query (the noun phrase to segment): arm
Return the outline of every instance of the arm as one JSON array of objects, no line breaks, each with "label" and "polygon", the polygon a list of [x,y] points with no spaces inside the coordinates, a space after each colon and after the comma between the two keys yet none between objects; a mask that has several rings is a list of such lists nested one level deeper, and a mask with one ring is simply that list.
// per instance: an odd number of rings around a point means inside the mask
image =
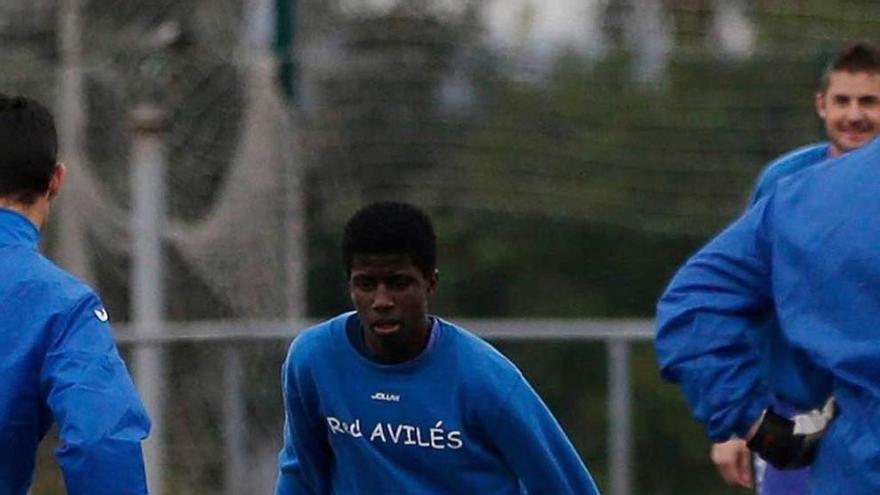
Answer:
[{"label": "arm", "polygon": [[119,355],[105,313],[99,318],[95,311],[104,309],[97,297],[91,296],[80,301],[70,314],[56,316],[57,331],[47,351],[41,372],[41,390],[45,401],[59,427],[61,445],[55,452],[65,479],[68,495],[145,495],[147,491],[141,443],[149,434],[150,422],[125,366]]},{"label": "arm", "polygon": [[769,262],[769,252],[763,224],[768,201],[764,199],[689,260],[674,277],[658,304],[656,348],[662,376],[667,380],[680,384],[696,418],[706,425],[710,438],[717,441],[727,440],[733,434],[744,438],[749,428],[769,404],[771,397],[763,380],[756,352],[747,333],[758,327],[773,307]]},{"label": "arm", "polygon": [[313,384],[307,383],[309,379],[307,370],[297,370],[293,347],[282,369],[282,382],[285,412],[284,433],[284,444],[279,455],[280,472],[276,487],[276,495],[323,495],[331,493],[331,475],[332,455],[327,439],[326,427],[317,411]]},{"label": "arm", "polygon": [[599,495],[598,488],[574,447],[552,414],[537,394],[520,374],[519,374],[506,399],[500,407],[491,401],[485,401],[487,406],[485,430],[501,456],[526,489],[529,495]]},{"label": "arm", "polygon": [[[752,454],[746,445],[746,441],[738,438],[733,438],[729,440],[712,444],[710,454],[711,460],[726,483],[730,485],[750,488],[754,488],[754,475],[752,467]],[[772,162],[764,168],[759,176],[749,201],[749,207],[754,206],[758,201],[766,196],[778,180],[778,174],[774,169],[779,162]]]}]

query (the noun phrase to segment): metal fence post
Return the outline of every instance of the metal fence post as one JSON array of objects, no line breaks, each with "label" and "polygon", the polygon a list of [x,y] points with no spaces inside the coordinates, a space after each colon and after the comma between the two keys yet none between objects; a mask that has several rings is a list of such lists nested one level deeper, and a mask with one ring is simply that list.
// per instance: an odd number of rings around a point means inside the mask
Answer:
[{"label": "metal fence post", "polygon": [[248,472],[245,465],[246,451],[245,439],[246,431],[245,424],[246,418],[243,393],[243,381],[244,369],[241,351],[236,346],[236,341],[225,346],[223,376],[224,384],[223,407],[224,461],[224,495],[240,495],[249,492]]},{"label": "metal fence post", "polygon": [[630,349],[628,340],[624,338],[612,338],[607,339],[608,350],[609,396],[609,451],[610,495],[630,495],[632,491],[632,458],[631,453],[632,431],[632,386],[630,372]]},{"label": "metal fence post", "polygon": [[82,169],[86,164],[86,155],[84,149],[84,136],[87,122],[83,72],[82,21],[83,0],[65,0],[60,3],[58,33],[59,47],[62,63],[59,74],[58,86],[59,98],[57,102],[58,114],[58,135],[62,160],[69,165],[68,170],[66,192],[58,198],[62,205],[58,210],[58,220],[59,236],[64,241],[59,243],[58,256],[60,263],[65,269],[90,282],[95,282],[91,269],[87,248],[85,229],[78,217],[76,195],[80,194]]},{"label": "metal fence post", "polygon": [[[143,337],[156,336],[163,333],[164,304],[162,283],[163,271],[162,233],[165,219],[165,163],[162,136],[165,126],[164,114],[161,109],[147,104],[134,108],[130,115],[133,128],[131,181],[133,200],[132,322],[136,334]],[[165,438],[166,354],[162,344],[138,344],[134,351],[134,365],[137,386],[152,421],[152,431],[144,446],[148,484],[151,495],[164,494]]]}]

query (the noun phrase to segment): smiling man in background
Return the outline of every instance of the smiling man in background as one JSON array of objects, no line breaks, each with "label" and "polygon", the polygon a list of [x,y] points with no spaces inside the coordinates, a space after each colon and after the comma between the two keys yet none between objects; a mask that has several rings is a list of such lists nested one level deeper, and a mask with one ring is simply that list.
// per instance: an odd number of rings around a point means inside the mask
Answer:
[{"label": "smiling man in background", "polygon": [[[696,418],[704,424],[711,439],[722,440],[735,436],[748,440],[747,446],[773,465],[784,470],[810,466],[809,480],[798,489],[821,495],[874,495],[880,491],[880,437],[876,430],[880,398],[880,307],[877,295],[880,194],[880,140],[871,138],[876,132],[876,121],[863,115],[877,115],[877,52],[863,45],[851,49],[864,54],[868,63],[846,71],[845,80],[862,80],[869,89],[860,95],[830,94],[822,109],[832,142],[827,149],[838,155],[777,179],[779,183],[760,192],[752,208],[690,258],[676,274],[658,303],[656,349],[663,378],[681,385]],[[801,410],[791,417],[784,404]],[[838,108],[830,112],[828,102]]]},{"label": "smiling man in background", "polygon": [[[839,51],[824,71],[815,98],[815,109],[823,124],[828,141],[802,147],[775,160],[766,167],[757,181],[750,205],[754,205],[776,187],[779,180],[849,151],[859,148],[873,139],[880,133],[880,50],[867,43],[861,42],[849,45]],[[757,485],[759,495],[804,495],[808,493],[808,469],[781,471],[757,458],[754,474],[752,468],[752,455],[742,439],[737,438],[712,445],[711,457],[722,476],[729,484],[750,487]],[[768,369],[767,376],[773,376],[774,370],[795,369],[795,357],[774,337],[778,332],[755,332],[759,351],[775,359],[763,363]],[[775,403],[778,412],[792,417],[797,410],[784,399],[787,392],[782,390]],[[775,314],[770,314],[764,324],[770,326],[777,325]],[[811,375],[812,371],[806,367],[792,376]],[[795,387],[806,386],[800,382],[793,382]]]}]

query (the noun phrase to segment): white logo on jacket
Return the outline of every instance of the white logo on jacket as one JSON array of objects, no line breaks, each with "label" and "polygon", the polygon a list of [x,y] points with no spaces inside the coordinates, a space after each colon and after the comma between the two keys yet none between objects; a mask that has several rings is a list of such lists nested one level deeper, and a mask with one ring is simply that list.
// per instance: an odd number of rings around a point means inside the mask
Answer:
[{"label": "white logo on jacket", "polygon": [[102,308],[95,309],[94,312],[95,316],[102,322],[107,322],[109,318],[109,316],[105,308],[101,307]]}]

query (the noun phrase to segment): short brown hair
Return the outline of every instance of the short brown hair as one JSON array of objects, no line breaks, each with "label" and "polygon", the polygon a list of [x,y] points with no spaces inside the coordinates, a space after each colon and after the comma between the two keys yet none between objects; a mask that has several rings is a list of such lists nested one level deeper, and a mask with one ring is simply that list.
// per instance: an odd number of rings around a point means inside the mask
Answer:
[{"label": "short brown hair", "polygon": [[880,73],[880,51],[872,44],[862,41],[848,45],[840,50],[826,67],[822,75],[820,82],[819,92],[823,93],[828,89],[831,74],[835,72],[866,73]]}]

